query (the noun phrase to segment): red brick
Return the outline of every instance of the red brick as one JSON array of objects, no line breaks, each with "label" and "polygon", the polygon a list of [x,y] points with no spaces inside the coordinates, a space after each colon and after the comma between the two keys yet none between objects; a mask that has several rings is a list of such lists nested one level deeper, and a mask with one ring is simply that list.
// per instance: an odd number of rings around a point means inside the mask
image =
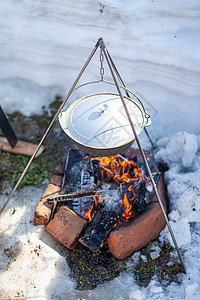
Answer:
[{"label": "red brick", "polygon": [[53,175],[50,180],[51,185],[52,184],[60,187],[62,183],[63,177],[60,175]]},{"label": "red brick", "polygon": [[51,235],[58,241],[65,246],[70,249],[75,249],[78,243],[78,239],[81,233],[86,226],[88,222],[89,221],[85,220],[67,207],[68,206],[61,206],[60,210],[56,213],[54,219],[50,221],[48,225],[46,226],[45,231],[49,233]]},{"label": "red brick", "polygon": [[[166,222],[157,199],[153,191],[150,198],[150,202],[145,210],[142,214],[137,216],[125,223],[119,224],[110,234],[107,240],[108,246],[110,251],[112,255],[118,259],[123,259],[127,257],[135,251],[139,250],[145,246],[151,241],[157,238],[162,230],[165,228]],[[164,186],[162,178],[160,178],[158,185],[158,190],[164,206],[166,210]]]},{"label": "red brick", "polygon": [[59,164],[54,170],[54,174],[57,175],[59,175],[63,176],[64,175],[65,169],[63,164]]},{"label": "red brick", "polygon": [[63,177],[58,175],[53,175],[39,203],[38,204],[34,214],[34,222],[35,224],[46,225],[49,221],[51,210],[53,204],[49,204],[47,201],[48,198],[52,196],[57,196],[59,195],[59,191],[61,186]]},{"label": "red brick", "polygon": [[[123,153],[126,155],[132,158],[135,158],[133,157],[138,156],[142,158],[141,153],[139,149],[135,149],[130,147],[131,148],[129,148]],[[153,162],[154,160],[153,152],[148,150],[143,150],[148,162]]]}]

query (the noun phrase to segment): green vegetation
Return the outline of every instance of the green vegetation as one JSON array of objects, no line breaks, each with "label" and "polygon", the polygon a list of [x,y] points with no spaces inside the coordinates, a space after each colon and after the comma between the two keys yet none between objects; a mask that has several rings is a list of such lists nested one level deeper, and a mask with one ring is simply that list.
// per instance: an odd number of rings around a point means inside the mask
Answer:
[{"label": "green vegetation", "polygon": [[97,285],[115,278],[122,272],[125,272],[127,269],[126,265],[126,261],[121,261],[114,258],[109,252],[107,247],[105,246],[99,251],[95,252],[91,251],[87,248],[80,244],[75,250],[68,251],[67,260],[71,269],[71,276],[76,280],[77,284],[77,288],[80,290],[92,289],[96,287]]},{"label": "green vegetation", "polygon": [[[62,130],[57,122],[55,122],[43,145],[45,146],[44,152],[38,157],[33,160],[19,188],[25,185],[31,185],[40,186],[45,179],[50,179],[56,166],[64,161],[69,148],[73,144]],[[55,100],[50,105],[48,110],[43,108],[43,115],[34,115],[30,117],[25,116],[18,112],[7,115],[10,123],[14,130],[19,140],[38,144],[50,123],[61,103],[60,96],[56,96]],[[7,153],[0,150],[0,190],[2,190],[8,181],[13,187],[24,170],[30,158],[25,156]],[[0,136],[4,135],[0,129]]]},{"label": "green vegetation", "polygon": [[133,272],[135,276],[135,278],[137,282],[140,286],[147,286],[151,280],[154,275],[156,275],[160,283],[164,281],[169,284],[170,282],[174,281],[178,284],[178,278],[176,275],[181,272],[182,272],[182,265],[178,262],[176,261],[172,262],[171,259],[170,253],[173,252],[173,248],[169,245],[165,244],[161,249],[160,255],[156,259],[152,260],[149,253],[153,251],[151,248],[152,243],[149,244],[149,245],[142,249],[142,253],[147,259],[147,261],[143,261],[141,258],[140,261],[134,269]]},{"label": "green vegetation", "polygon": [[[13,186],[19,178],[28,162],[30,158],[25,156],[20,155],[10,154],[6,152],[1,151],[0,153],[1,157],[0,161],[1,171],[1,176],[3,180],[9,181]],[[45,178],[50,179],[53,174],[52,173],[53,167],[52,163],[48,162],[48,165],[44,158],[36,158],[32,163],[21,183],[21,186],[28,185],[28,186],[32,185],[41,186],[41,185]]]},{"label": "green vegetation", "polygon": [[158,278],[158,281],[166,285],[173,281],[179,284],[179,280],[177,274],[182,272],[182,265],[177,260],[173,260],[170,253],[173,252],[173,248],[168,245],[164,245],[161,249],[160,255],[155,259],[153,260],[150,255],[155,242],[151,242],[141,250],[141,255],[146,256],[146,261],[143,261],[141,257],[137,263],[133,263],[131,256],[122,261],[114,258],[109,252],[108,248],[105,244],[103,248],[96,252],[92,251],[80,244],[75,250],[67,250],[67,261],[71,269],[71,275],[76,281],[78,290],[94,289],[99,284],[113,279],[123,272],[125,272],[134,277],[139,286],[147,287],[154,275]]}]

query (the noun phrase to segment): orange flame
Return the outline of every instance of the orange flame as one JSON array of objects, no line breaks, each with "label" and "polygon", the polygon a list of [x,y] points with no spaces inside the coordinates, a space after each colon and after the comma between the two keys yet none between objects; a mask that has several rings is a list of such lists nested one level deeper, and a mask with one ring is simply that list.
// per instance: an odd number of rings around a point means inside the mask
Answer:
[{"label": "orange flame", "polygon": [[99,201],[102,201],[106,199],[108,197],[105,196],[104,198],[99,192],[98,190],[94,196],[95,206],[97,209],[99,205]]},{"label": "orange flame", "polygon": [[123,215],[121,216],[125,218],[126,219],[130,219],[128,218],[132,217],[132,213],[131,210],[132,206],[129,202],[127,196],[127,194],[125,193],[123,201],[123,203],[126,208],[126,209]]},{"label": "orange flame", "polygon": [[87,220],[92,221],[92,215],[91,214],[93,207],[92,205],[91,208],[87,211],[85,217],[86,215],[86,219],[89,219]]},{"label": "orange flame", "polygon": [[98,193],[100,192],[96,192],[96,194],[94,196],[95,206],[98,207],[99,203],[98,202],[99,198]]},{"label": "orange flame", "polygon": [[86,220],[87,218],[90,222],[92,219],[92,211],[95,205],[96,208],[98,208],[99,204],[100,199],[102,201],[108,197],[103,197],[99,192],[98,190],[94,196],[94,205],[90,206],[92,207],[85,213]]},{"label": "orange flame", "polygon": [[[140,183],[144,172],[142,168],[136,168],[136,164],[133,160],[129,160],[129,161],[125,159],[120,160],[120,157],[117,155],[114,156],[106,157],[95,157],[90,159],[93,160],[97,160],[99,161],[102,168],[100,170],[102,181],[104,178],[104,174],[105,170],[107,172],[107,176],[112,175],[113,179],[116,183],[123,183],[121,184],[134,182],[135,180],[139,180]],[[130,174],[130,169],[133,168],[133,171],[134,175]]]},{"label": "orange flame", "polygon": [[[127,159],[122,157],[118,155],[107,157],[95,157],[91,158],[91,161],[96,161],[100,164],[100,168],[97,169],[101,178],[97,180],[97,185],[105,179],[104,177],[109,178],[116,183],[120,185],[121,192],[122,192],[124,184],[128,184],[128,196],[126,192],[121,201],[121,203],[126,209],[122,216],[127,220],[127,219],[131,218],[133,214],[131,210],[133,204],[138,197],[134,190],[134,181],[138,181],[139,184],[144,179],[146,187],[148,183],[148,178],[145,176],[144,171],[141,167],[137,167],[137,163],[132,160]],[[107,197],[103,197],[98,191],[94,197],[94,204],[96,208],[98,208],[100,199],[102,201]],[[86,214],[86,217],[90,220],[92,219],[91,216],[92,207]],[[89,158],[87,155],[83,158]]]}]

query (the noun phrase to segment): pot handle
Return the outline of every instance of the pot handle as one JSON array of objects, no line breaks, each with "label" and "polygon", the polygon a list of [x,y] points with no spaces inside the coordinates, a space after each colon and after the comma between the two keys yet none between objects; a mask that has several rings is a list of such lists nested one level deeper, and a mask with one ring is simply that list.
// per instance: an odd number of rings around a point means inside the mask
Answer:
[{"label": "pot handle", "polygon": [[145,121],[147,122],[144,122],[143,127],[147,127],[151,125],[152,121],[151,123],[150,115],[146,112],[145,113]]}]

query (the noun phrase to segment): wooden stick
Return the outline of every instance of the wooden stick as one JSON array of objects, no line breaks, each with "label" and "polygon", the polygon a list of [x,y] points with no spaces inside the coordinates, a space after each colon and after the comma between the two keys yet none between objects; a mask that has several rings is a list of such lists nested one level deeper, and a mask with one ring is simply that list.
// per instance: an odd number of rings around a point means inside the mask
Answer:
[{"label": "wooden stick", "polygon": [[[0,137],[0,149],[3,151],[15,154],[19,154],[28,156],[32,156],[37,148],[38,145],[36,144],[31,143],[22,141],[17,141],[16,145],[12,148],[5,137]],[[37,157],[44,151],[45,147],[43,146],[41,146],[35,157]]]},{"label": "wooden stick", "polygon": [[54,200],[62,202],[63,201],[70,200],[76,198],[87,196],[93,195],[97,192],[96,191],[97,186],[94,186],[94,188],[83,190],[73,192],[66,194],[61,195],[49,198],[46,200],[50,203],[56,201]]}]

